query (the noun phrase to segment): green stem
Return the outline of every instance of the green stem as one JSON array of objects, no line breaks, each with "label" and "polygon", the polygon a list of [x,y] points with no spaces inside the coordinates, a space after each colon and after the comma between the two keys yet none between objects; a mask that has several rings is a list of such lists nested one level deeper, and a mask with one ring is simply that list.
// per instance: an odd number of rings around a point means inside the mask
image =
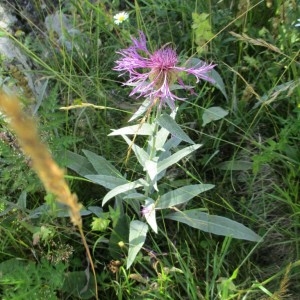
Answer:
[{"label": "green stem", "polygon": [[[159,127],[158,122],[157,124],[157,119],[160,117],[161,113],[162,110],[160,105],[157,105],[156,108],[156,114],[154,120],[151,122],[155,124],[152,136],[149,137],[148,140],[152,139],[152,143],[149,155],[149,160],[151,160],[155,157],[156,153],[156,138]],[[146,181],[148,184],[148,185],[145,190],[145,195],[147,198],[153,185],[151,185],[151,180],[148,173],[146,175]]]}]

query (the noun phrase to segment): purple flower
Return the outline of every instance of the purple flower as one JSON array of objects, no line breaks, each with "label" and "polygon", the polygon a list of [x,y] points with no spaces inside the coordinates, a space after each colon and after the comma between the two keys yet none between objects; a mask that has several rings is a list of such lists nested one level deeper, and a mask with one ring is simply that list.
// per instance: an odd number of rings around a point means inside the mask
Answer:
[{"label": "purple flower", "polygon": [[215,81],[209,76],[209,72],[213,69],[215,65],[209,64],[209,65],[202,62],[190,67],[178,66],[178,57],[174,49],[168,46],[163,47],[153,53],[149,52],[146,45],[146,38],[143,32],[139,32],[139,39],[132,38],[133,45],[126,49],[116,52],[122,56],[116,63],[114,70],[122,72],[120,76],[128,72],[129,74],[129,80],[124,85],[132,86],[134,87],[130,95],[138,94],[138,97],[148,97],[153,101],[159,100],[161,104],[167,104],[173,111],[175,108],[175,99],[184,100],[184,98],[179,98],[171,91],[174,84],[177,83],[184,88],[188,89],[192,87],[185,86],[180,76],[180,72],[185,72],[194,75],[198,83],[200,79],[213,83]]}]

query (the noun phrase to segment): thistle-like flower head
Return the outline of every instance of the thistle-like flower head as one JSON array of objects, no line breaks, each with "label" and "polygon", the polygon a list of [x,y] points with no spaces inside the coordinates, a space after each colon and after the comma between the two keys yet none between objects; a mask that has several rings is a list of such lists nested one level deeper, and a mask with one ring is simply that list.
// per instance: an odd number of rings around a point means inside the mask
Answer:
[{"label": "thistle-like flower head", "polygon": [[122,72],[120,76],[127,72],[129,73],[129,80],[123,84],[134,87],[129,96],[136,94],[139,96],[148,97],[154,102],[158,99],[160,104],[164,105],[167,104],[173,111],[175,108],[175,99],[184,100],[184,98],[177,97],[172,91],[172,86],[176,83],[186,89],[191,88],[186,86],[185,86],[180,76],[181,71],[196,77],[196,81],[205,80],[214,84],[214,80],[209,76],[209,72],[213,69],[215,65],[203,63],[199,63],[191,67],[178,66],[178,57],[175,50],[171,47],[167,45],[152,53],[148,51],[146,43],[146,38],[143,32],[139,32],[139,39],[132,38],[133,45],[128,48],[116,52],[122,56],[116,63],[114,70]]}]

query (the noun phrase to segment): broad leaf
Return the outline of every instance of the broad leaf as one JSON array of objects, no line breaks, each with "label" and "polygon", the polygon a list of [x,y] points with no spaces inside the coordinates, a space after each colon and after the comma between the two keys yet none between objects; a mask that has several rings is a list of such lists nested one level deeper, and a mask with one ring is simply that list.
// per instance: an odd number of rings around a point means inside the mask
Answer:
[{"label": "broad leaf", "polygon": [[118,186],[128,183],[128,182],[125,178],[103,175],[85,175],[85,179],[86,178],[97,184],[98,184],[110,190],[115,188]]},{"label": "broad leaf", "polygon": [[130,122],[136,119],[142,115],[149,109],[152,104],[152,100],[151,102],[150,98],[146,98],[146,99],[139,108],[130,119],[128,122]]},{"label": "broad leaf", "polygon": [[88,211],[90,211],[98,217],[102,217],[101,216],[103,212],[103,209],[101,207],[97,206],[90,206],[86,209],[88,209]]},{"label": "broad leaf", "polygon": [[205,110],[202,117],[203,121],[202,127],[203,125],[203,127],[213,121],[219,120],[223,118],[227,115],[228,115],[228,111],[227,111],[220,107],[211,107],[207,109],[205,109]]},{"label": "broad leaf", "polygon": [[150,179],[153,181],[155,178],[157,174],[157,157],[154,157],[153,160],[147,160],[145,163],[145,169],[148,174]]},{"label": "broad leaf", "polygon": [[165,143],[163,149],[164,147],[165,152],[170,150],[171,149],[176,147],[180,144],[181,140],[173,136]]},{"label": "broad leaf", "polygon": [[159,232],[158,231],[156,219],[155,203],[153,199],[149,198],[148,197],[145,201],[145,205],[143,206],[142,213],[144,217],[145,217],[147,222],[155,233]]},{"label": "broad leaf", "polygon": [[88,174],[96,174],[96,172],[94,168],[87,158],[78,154],[67,150],[66,152],[67,158],[67,167],[72,170],[79,174],[79,175],[84,176]]},{"label": "broad leaf", "polygon": [[141,166],[145,167],[145,161],[149,160],[149,156],[147,152],[140,147],[133,143],[126,135],[122,135],[122,136],[126,142],[131,148],[135,154]]},{"label": "broad leaf", "polygon": [[[213,85],[220,90],[226,99],[227,101],[228,99],[228,97],[225,89],[225,85],[221,77],[218,72],[214,69],[210,70],[207,75],[213,79],[214,81]],[[192,58],[188,60],[186,64],[187,67],[193,67],[197,66],[198,67],[204,64],[205,62],[197,58]]]},{"label": "broad leaf", "polygon": [[210,77],[214,79],[215,83],[213,85],[219,89],[222,93],[224,96],[226,100],[228,100],[228,96],[226,92],[225,86],[223,80],[219,74],[215,69],[213,69],[208,73]]},{"label": "broad leaf", "polygon": [[148,226],[146,223],[136,220],[135,220],[130,223],[129,238],[129,249],[127,263],[127,268],[128,270],[134,261],[138,253],[144,244],[146,239],[146,237],[148,230]]},{"label": "broad leaf", "polygon": [[234,238],[258,242],[261,238],[261,237],[245,226],[237,222],[224,217],[214,215],[210,215],[201,211],[198,209],[194,209],[185,211],[172,213],[166,216],[165,218],[171,219],[188,225],[194,228],[200,229],[200,230],[211,233],[224,236],[229,236]]},{"label": "broad leaf", "polygon": [[142,123],[144,124],[138,124],[114,130],[107,136],[126,135],[152,135],[154,127],[152,124],[146,123]]},{"label": "broad leaf", "polygon": [[[155,137],[151,137],[154,138],[156,138],[156,144],[155,142],[156,151],[162,150],[162,149],[166,142],[167,138],[169,135],[170,134],[169,131],[164,128],[161,128],[157,133]],[[152,143],[151,145],[152,140],[150,140],[149,143],[149,147],[151,147]]]},{"label": "broad leaf", "polygon": [[191,199],[201,193],[211,189],[215,186],[214,185],[208,184],[197,184],[195,185],[190,185],[178,188],[178,189],[169,192],[163,195],[157,200],[156,205],[156,209],[163,209],[168,208],[184,203],[188,202]]},{"label": "broad leaf", "polygon": [[102,202],[102,206],[103,206],[112,198],[120,194],[130,191],[134,190],[134,189],[142,186],[146,186],[147,184],[143,179],[139,179],[133,182],[129,182],[125,184],[121,185],[118,186],[109,192],[107,193]]},{"label": "broad leaf", "polygon": [[[157,151],[161,150],[164,146],[167,140],[167,138],[170,134],[170,131],[163,127],[157,132],[156,137],[152,137],[152,138],[156,138],[155,146]],[[170,117],[174,120],[176,115],[176,110],[175,110],[171,113]],[[149,141],[149,146],[152,145]]]},{"label": "broad leaf", "polygon": [[193,145],[192,145],[180,150],[169,157],[161,161],[159,161],[158,166],[158,173],[162,172],[163,171],[170,166],[176,163],[184,157],[188,155],[199,148],[199,147],[203,145],[197,144]]},{"label": "broad leaf", "polygon": [[164,114],[158,118],[157,123],[162,127],[166,129],[174,136],[182,140],[191,144],[195,144],[181,128],[175,121],[172,117],[166,114]]},{"label": "broad leaf", "polygon": [[103,157],[96,154],[92,152],[87,150],[83,150],[84,153],[87,158],[97,172],[98,174],[105,175],[113,176],[118,177],[118,176],[122,177],[121,173],[108,161]]}]

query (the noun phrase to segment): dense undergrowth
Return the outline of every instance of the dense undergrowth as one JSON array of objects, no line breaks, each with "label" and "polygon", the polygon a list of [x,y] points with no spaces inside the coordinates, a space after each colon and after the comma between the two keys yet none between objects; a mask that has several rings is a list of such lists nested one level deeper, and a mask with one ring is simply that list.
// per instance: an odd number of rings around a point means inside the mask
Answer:
[{"label": "dense undergrowth", "polygon": [[[4,31],[31,60],[30,76],[43,87],[39,97],[27,93],[26,81],[22,81],[23,73],[14,69],[14,62],[3,63],[1,69],[2,84],[16,90],[29,114],[33,114],[38,123],[42,141],[47,143],[56,161],[66,169],[66,179],[84,206],[82,213],[84,233],[95,265],[100,299],[300,299],[300,247],[299,234],[300,108],[299,65],[300,31],[296,24],[300,11],[296,1],[228,1],[181,0],[117,1],[60,1],[32,2],[32,11],[26,11],[14,1],[5,3],[19,20],[10,34]],[[186,82],[195,86],[185,101],[178,101],[177,121],[192,140],[204,146],[168,170],[161,185],[163,192],[195,182],[215,184],[215,188],[203,193],[186,204],[188,209],[202,207],[205,212],[226,217],[246,225],[263,238],[258,244],[208,233],[161,218],[159,234],[149,231],[146,241],[131,267],[126,269],[128,233],[126,226],[136,215],[130,205],[124,205],[123,211],[111,203],[102,207],[101,203],[108,190],[84,177],[95,165],[91,166],[92,158],[103,157],[130,180],[135,180],[143,172],[134,155],[127,156],[128,145],[118,137],[107,137],[111,130],[124,126],[143,101],[129,96],[131,88],[122,86],[123,80],[113,68],[119,56],[116,52],[127,47],[131,41],[130,36],[138,36],[138,30],[145,32],[151,51],[170,42],[183,61],[191,57],[218,64],[216,68],[224,83],[225,91],[204,83]],[[6,118],[1,114],[0,159],[1,168],[0,197],[0,299],[95,299],[91,268],[79,235],[69,220],[66,208],[56,204],[53,195],[47,194],[31,168],[30,159],[24,156],[13,132],[9,129]],[[203,126],[204,110],[213,106],[222,107],[229,114]],[[129,12],[129,18],[117,26],[112,16],[121,11]],[[178,95],[186,97],[181,90]]]}]

